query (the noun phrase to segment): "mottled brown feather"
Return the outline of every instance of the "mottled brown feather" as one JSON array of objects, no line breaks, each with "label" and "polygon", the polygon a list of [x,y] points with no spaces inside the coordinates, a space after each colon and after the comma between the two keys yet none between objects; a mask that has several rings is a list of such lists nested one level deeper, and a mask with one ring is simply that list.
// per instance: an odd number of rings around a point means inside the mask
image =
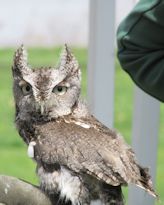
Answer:
[{"label": "mottled brown feather", "polygon": [[90,128],[84,128],[74,123],[79,119],[76,119],[71,116],[67,116],[56,121],[52,121],[47,123],[41,124],[35,127],[37,135],[39,135],[38,144],[39,148],[41,151],[41,160],[46,163],[52,164],[58,162],[62,165],[66,166],[70,169],[76,172],[81,172],[86,173],[113,186],[124,185],[132,183],[139,185],[143,188],[150,191],[153,195],[155,195],[150,182],[150,177],[148,181],[142,176],[148,176],[143,168],[141,173],[141,167],[137,163],[133,152],[130,148],[124,141],[122,137],[116,132],[109,129],[103,125],[99,122],[93,117],[89,119],[86,119],[82,122],[90,124]]}]

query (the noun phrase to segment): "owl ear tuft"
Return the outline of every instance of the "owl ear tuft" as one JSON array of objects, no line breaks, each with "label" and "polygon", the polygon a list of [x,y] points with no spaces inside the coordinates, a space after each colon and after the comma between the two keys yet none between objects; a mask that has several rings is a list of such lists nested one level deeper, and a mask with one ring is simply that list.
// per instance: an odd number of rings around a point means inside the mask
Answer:
[{"label": "owl ear tuft", "polygon": [[73,54],[70,49],[67,45],[66,43],[61,54],[59,68],[60,70],[68,74],[69,73],[74,73],[74,72],[79,70],[79,64],[77,60]]},{"label": "owl ear tuft", "polygon": [[27,60],[27,51],[25,49],[23,43],[16,51],[14,57],[13,68],[12,66],[13,72],[17,72],[23,74],[28,74],[31,69],[29,68]]}]

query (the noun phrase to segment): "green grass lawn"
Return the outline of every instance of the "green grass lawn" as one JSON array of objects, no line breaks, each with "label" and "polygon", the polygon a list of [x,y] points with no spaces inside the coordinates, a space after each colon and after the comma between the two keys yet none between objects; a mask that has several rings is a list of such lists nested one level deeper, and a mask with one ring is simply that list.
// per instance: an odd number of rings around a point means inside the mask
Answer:
[{"label": "green grass lawn", "polygon": [[[11,67],[14,49],[1,49],[0,52],[0,174],[12,175],[30,182],[37,184],[38,182],[37,178],[35,174],[35,164],[32,160],[28,158],[26,153],[27,149],[23,142],[20,138],[17,133],[13,122],[14,120],[14,106],[12,94],[12,82]],[[121,132],[129,143],[131,142],[130,138],[131,134],[133,106],[133,84],[127,74],[121,70],[117,61],[116,62],[115,89],[115,128]],[[156,189],[160,196],[161,202],[156,204],[164,204],[164,135],[164,107],[162,103],[161,108],[159,135],[158,161],[157,168],[157,178]],[[60,48],[52,49],[42,49],[29,49],[29,62],[34,66],[55,65],[58,60]],[[86,49],[73,49],[75,54],[79,60],[82,70],[83,78],[82,85],[82,92],[83,96],[86,96],[86,81],[87,53]]]}]

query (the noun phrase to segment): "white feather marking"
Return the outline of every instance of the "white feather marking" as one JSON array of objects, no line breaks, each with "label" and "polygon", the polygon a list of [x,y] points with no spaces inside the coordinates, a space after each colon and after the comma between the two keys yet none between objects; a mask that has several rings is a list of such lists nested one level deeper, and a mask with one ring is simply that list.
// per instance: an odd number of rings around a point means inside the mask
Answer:
[{"label": "white feather marking", "polygon": [[65,123],[69,124],[70,122],[71,121],[67,121],[69,120],[64,119]]},{"label": "white feather marking", "polygon": [[91,126],[90,125],[79,121],[75,121],[75,124],[87,129],[89,129]]},{"label": "white feather marking", "polygon": [[78,199],[80,191],[81,183],[78,177],[76,176],[72,176],[71,172],[70,172],[66,169],[63,167],[61,167],[60,177],[57,179],[59,179],[58,184],[59,182],[59,190],[61,190],[61,197],[67,197],[65,198],[72,201],[72,204],[76,204],[78,201]]},{"label": "white feather marking", "polygon": [[31,143],[30,141],[28,148],[27,153],[30,158],[34,158],[34,147],[36,144],[36,142],[32,141]]},{"label": "white feather marking", "polygon": [[141,189],[146,191],[155,198],[158,198],[158,195],[157,195],[152,191],[148,189],[147,189],[141,185],[137,184],[135,185],[140,188],[141,188]]},{"label": "white feather marking", "polygon": [[61,170],[59,171],[55,171],[52,173],[45,172],[43,168],[41,166],[38,170],[38,174],[40,178],[41,182],[41,184],[44,188],[45,189],[49,191],[60,191],[60,197],[62,198],[66,198],[66,200],[71,200],[72,204],[74,205],[78,204],[79,200],[79,193],[80,195],[82,185],[80,180],[79,177],[72,175],[72,173],[68,170],[65,168],[61,166]]}]

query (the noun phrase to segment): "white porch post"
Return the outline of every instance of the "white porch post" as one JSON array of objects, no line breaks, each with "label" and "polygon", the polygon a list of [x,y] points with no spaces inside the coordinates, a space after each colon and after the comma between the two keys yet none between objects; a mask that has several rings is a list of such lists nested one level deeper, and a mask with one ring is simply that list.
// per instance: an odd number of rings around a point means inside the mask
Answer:
[{"label": "white porch post", "polygon": [[[159,118],[160,104],[157,100],[146,94],[143,91],[136,87],[135,90],[134,107],[133,122],[132,141],[132,145],[134,150],[141,165],[149,167],[150,169],[151,176],[153,177],[153,183],[155,183],[156,169],[157,150],[158,138]],[[140,189],[135,187],[131,187],[129,191],[129,205],[155,205],[154,198],[149,195],[144,191]]]},{"label": "white porch post", "polygon": [[92,113],[102,122],[109,127],[113,126],[113,121],[114,99],[114,42],[115,36],[114,32],[115,10],[115,0],[90,0],[90,17],[89,40],[89,51],[88,56],[89,54],[88,65],[88,97],[89,103]]},{"label": "white porch post", "polygon": [[[114,42],[115,36],[114,31],[115,9],[115,0],[90,0],[90,21],[89,46],[88,73],[88,98],[91,110],[98,119],[106,125],[110,127],[114,126],[113,125],[114,97]],[[135,93],[135,99],[133,121],[133,135],[132,133],[133,141],[133,148],[135,152],[140,163],[144,166],[150,167],[150,172],[153,177],[153,183],[155,180],[156,168],[157,148],[158,136],[159,114],[159,102],[153,98],[146,94],[138,88],[136,88]],[[131,187],[129,194],[129,205],[153,205],[155,200],[143,191],[137,188]]]}]

